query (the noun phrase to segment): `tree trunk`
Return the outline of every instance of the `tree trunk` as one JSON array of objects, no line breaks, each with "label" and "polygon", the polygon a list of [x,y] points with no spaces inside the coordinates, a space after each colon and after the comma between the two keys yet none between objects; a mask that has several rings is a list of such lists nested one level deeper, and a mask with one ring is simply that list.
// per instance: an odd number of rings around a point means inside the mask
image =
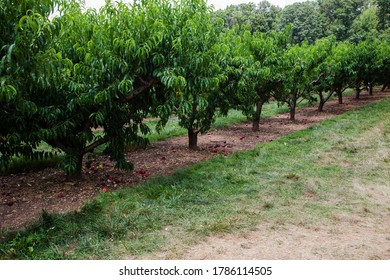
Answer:
[{"label": "tree trunk", "polygon": [[341,91],[338,91],[337,94],[338,98],[338,102],[339,104],[343,104],[343,96]]},{"label": "tree trunk", "polygon": [[295,99],[289,104],[290,110],[290,119],[291,121],[295,121],[296,105],[296,101]]},{"label": "tree trunk", "polygon": [[76,178],[80,178],[82,174],[82,170],[83,158],[84,154],[82,153],[81,152],[78,156],[77,161],[77,163],[75,175]]},{"label": "tree trunk", "polygon": [[67,179],[70,180],[77,180],[81,178],[82,176],[82,170],[83,158],[84,154],[81,152],[77,154],[77,160],[74,173],[67,173]]},{"label": "tree trunk", "polygon": [[194,130],[193,128],[189,128],[188,131],[189,147],[189,149],[196,150],[198,149],[198,139],[197,137],[199,132]]},{"label": "tree trunk", "polygon": [[359,99],[360,98],[360,94],[361,90],[360,88],[356,88],[356,99]]},{"label": "tree trunk", "polygon": [[324,97],[322,93],[323,92],[319,93],[320,99],[319,108],[318,106],[318,111],[321,112],[323,111],[323,109],[325,102],[326,102]]},{"label": "tree trunk", "polygon": [[369,85],[369,95],[372,96],[373,94],[373,83],[371,83],[373,82],[369,83],[368,87]]},{"label": "tree trunk", "polygon": [[253,116],[252,129],[254,131],[259,131],[260,127],[260,120],[262,109],[264,103],[263,99],[261,95],[259,95],[259,99],[256,105],[256,111],[254,117]]}]

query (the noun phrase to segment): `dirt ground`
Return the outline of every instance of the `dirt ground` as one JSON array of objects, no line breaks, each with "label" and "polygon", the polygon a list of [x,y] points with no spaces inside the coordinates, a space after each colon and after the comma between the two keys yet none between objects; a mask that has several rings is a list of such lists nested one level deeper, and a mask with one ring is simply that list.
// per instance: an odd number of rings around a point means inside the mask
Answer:
[{"label": "dirt ground", "polygon": [[[179,259],[196,260],[209,260],[213,259],[222,260],[249,260],[256,259],[279,260],[319,260],[323,259],[336,260],[352,259],[375,260],[390,260],[390,224],[389,211],[387,216],[383,215],[383,219],[362,217],[356,214],[346,217],[341,217],[335,222],[318,226],[307,226],[288,224],[275,228],[274,225],[264,223],[249,232],[207,238],[207,240],[186,250]],[[165,258],[165,255],[158,258]]]},{"label": "dirt ground", "polygon": [[[298,110],[295,123],[288,120],[288,113],[261,120],[260,132],[252,132],[250,123],[236,124],[200,135],[198,142],[201,150],[195,151],[187,149],[187,136],[172,138],[154,143],[145,149],[128,152],[126,158],[135,164],[135,171],[120,171],[113,168],[113,163],[106,157],[100,156],[94,159],[90,168],[84,166],[82,181],[67,181],[63,170],[52,168],[36,172],[9,175],[0,177],[0,228],[16,230],[23,228],[37,219],[43,210],[53,213],[61,213],[76,210],[103,191],[113,191],[119,188],[135,186],[154,176],[167,175],[178,169],[210,158],[217,155],[228,155],[236,151],[249,149],[262,142],[271,141],[294,131],[300,130],[326,119],[369,103],[390,97],[390,90],[384,92],[376,92],[371,96],[364,92],[358,101],[351,95],[344,97],[344,104],[339,105],[335,99],[325,105],[324,112],[319,113],[316,106],[311,106]],[[241,235],[229,235],[222,237],[211,237],[204,242],[188,250],[182,259],[251,259],[255,258],[270,259],[290,259],[356,258],[349,255],[349,248],[353,247],[360,258],[380,259],[390,259],[390,218],[388,214],[370,221],[359,217],[341,217],[338,223],[326,225],[316,228],[304,228],[292,225],[286,228],[282,227],[270,230],[269,225],[263,224],[251,232]],[[360,231],[372,230],[369,236],[373,248],[368,248],[365,240],[360,240]],[[325,241],[317,242],[315,247],[308,248],[303,244],[309,244],[308,239]],[[378,230],[374,230],[376,226],[382,225]],[[380,239],[384,242],[375,242]]]}]

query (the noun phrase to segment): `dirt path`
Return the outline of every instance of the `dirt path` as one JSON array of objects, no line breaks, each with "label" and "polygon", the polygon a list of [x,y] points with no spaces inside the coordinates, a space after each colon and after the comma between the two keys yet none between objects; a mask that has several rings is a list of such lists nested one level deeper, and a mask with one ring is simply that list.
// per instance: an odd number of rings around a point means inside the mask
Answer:
[{"label": "dirt path", "polygon": [[[357,181],[351,182],[350,192],[357,196],[365,197],[367,201],[359,200],[353,201],[352,211],[336,211],[328,221],[319,223],[301,222],[290,222],[281,225],[271,221],[259,224],[256,228],[238,233],[229,234],[221,236],[212,236],[195,246],[183,249],[175,258],[193,260],[218,259],[233,260],[248,260],[257,259],[282,260],[390,260],[390,182],[383,182],[379,179],[379,183],[363,184]],[[157,256],[158,259],[171,258],[168,251]],[[371,205],[368,211],[367,204]]]},{"label": "dirt path", "polygon": [[[85,202],[92,199],[102,191],[112,191],[119,188],[135,186],[153,176],[166,175],[171,173],[178,168],[184,167],[200,161],[206,160],[217,155],[227,155],[236,151],[249,149],[262,142],[270,141],[292,132],[303,129],[311,125],[346,111],[390,96],[390,91],[377,93],[372,96],[364,93],[358,101],[352,95],[344,97],[344,104],[340,105],[336,101],[329,101],[325,106],[325,112],[318,113],[315,106],[307,107],[297,111],[297,122],[288,121],[288,114],[283,114],[261,121],[260,131],[255,133],[251,131],[250,124],[241,123],[209,132],[199,137],[199,145],[202,150],[194,151],[187,149],[187,136],[177,137],[154,143],[146,149],[128,152],[126,158],[135,164],[135,170],[130,172],[120,171],[113,168],[113,164],[105,157],[92,158],[92,166],[88,168],[84,167],[82,180],[73,182],[67,182],[62,170],[53,168],[36,172],[19,174],[0,177],[0,228],[21,229],[38,218],[42,210],[58,213],[71,211],[79,209]],[[312,231],[319,232],[314,229],[308,229],[302,232],[290,228],[292,237],[297,234],[315,237]],[[263,226],[256,234],[263,237],[273,233]],[[299,246],[299,238],[291,237],[297,242],[295,246]],[[282,242],[279,246],[281,251],[285,250]],[[219,256],[229,258],[228,254]],[[340,238],[349,239],[340,235]],[[320,231],[325,236],[326,232]],[[242,244],[246,242],[244,237]],[[275,236],[279,233],[275,232]],[[299,250],[295,251],[299,254]]]},{"label": "dirt path", "polygon": [[180,258],[191,260],[218,259],[239,259],[243,260],[260,259],[300,260],[331,259],[361,259],[365,260],[390,259],[390,226],[389,212],[386,217],[376,218],[365,218],[357,216],[342,217],[336,222],[314,226],[306,226],[289,224],[276,228],[269,224],[262,224],[252,231],[241,234],[233,234],[217,237],[210,237],[205,241],[187,250]]}]

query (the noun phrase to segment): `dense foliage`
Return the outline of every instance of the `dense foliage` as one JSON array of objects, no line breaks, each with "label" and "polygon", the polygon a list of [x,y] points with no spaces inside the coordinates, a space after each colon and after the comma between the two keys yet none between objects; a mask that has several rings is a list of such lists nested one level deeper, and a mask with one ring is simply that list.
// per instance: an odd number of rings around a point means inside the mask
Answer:
[{"label": "dense foliage", "polygon": [[[149,132],[149,127],[144,124],[144,119],[151,116],[159,118],[158,129],[162,129],[172,114],[178,117],[181,126],[188,130],[189,148],[197,149],[197,135],[209,129],[217,113],[226,114],[230,108],[240,109],[253,123],[253,130],[258,130],[262,107],[271,98],[290,106],[290,118],[294,121],[296,105],[302,100],[320,99],[319,111],[333,94],[337,94],[342,103],[342,92],[349,87],[355,87],[358,99],[361,90],[368,86],[371,92],[374,84],[388,85],[390,76],[388,6],[385,1],[332,0],[298,3],[279,9],[266,1],[256,4],[243,4],[215,12],[202,0],[141,0],[126,4],[109,0],[100,10],[85,10],[79,1],[70,0],[8,1],[0,0],[0,116],[2,120],[0,131],[0,166],[5,166],[15,157],[37,158],[50,156],[57,151],[65,154],[62,166],[68,175],[80,176],[84,156],[103,144],[106,153],[114,160],[118,168],[133,168],[125,158],[125,147],[130,143],[145,143],[143,136]],[[52,152],[41,152],[38,147],[43,142],[51,146]]]},{"label": "dense foliage", "polygon": [[35,1],[0,1],[0,116],[1,120],[0,141],[0,166],[8,163],[14,155],[35,158],[49,155],[39,152],[35,149],[42,139],[41,131],[43,118],[47,117],[47,111],[41,105],[49,99],[48,95],[57,83],[62,83],[61,79],[64,74],[63,65],[60,54],[54,49],[53,40],[58,32],[59,27],[48,20],[49,16],[54,10],[54,1],[48,0],[39,4]]}]

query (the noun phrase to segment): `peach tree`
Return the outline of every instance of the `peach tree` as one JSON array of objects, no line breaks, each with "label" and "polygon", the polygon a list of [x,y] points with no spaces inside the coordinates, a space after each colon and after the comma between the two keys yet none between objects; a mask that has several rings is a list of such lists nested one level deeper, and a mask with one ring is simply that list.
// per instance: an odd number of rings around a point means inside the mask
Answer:
[{"label": "peach tree", "polygon": [[190,149],[198,149],[197,141],[199,133],[202,133],[209,129],[215,118],[217,110],[227,105],[226,98],[221,90],[219,90],[221,84],[226,81],[227,77],[223,69],[224,64],[229,52],[229,47],[220,40],[220,34],[222,31],[223,23],[220,19],[214,18],[212,11],[203,0],[195,1],[179,1],[180,7],[176,7],[181,10],[175,13],[176,17],[175,38],[172,45],[172,51],[170,55],[170,64],[175,73],[182,78],[184,83],[182,87],[178,88],[177,92],[174,96],[175,108],[174,112],[179,119],[180,125],[187,129]]},{"label": "peach tree", "polygon": [[60,55],[53,47],[53,40],[59,28],[49,21],[49,15],[55,10],[56,1],[51,0],[35,1],[6,1],[0,0],[0,116],[1,120],[0,133],[0,165],[3,169],[14,156],[24,157],[34,159],[49,155],[49,152],[41,152],[36,149],[40,142],[40,116],[43,110],[41,106],[45,99],[45,94],[49,91],[54,90],[55,84],[62,84],[66,62],[60,60]]},{"label": "peach tree", "polygon": [[[168,32],[174,28],[167,28],[171,11],[171,1],[141,1],[128,5],[107,1],[105,6],[99,11],[91,10],[83,11],[78,1],[63,1],[59,3],[47,0],[35,6],[36,1],[21,1],[19,6],[8,2],[0,10],[4,15],[3,33],[8,36],[2,36],[1,61],[1,115],[5,124],[1,129],[1,160],[5,165],[14,155],[31,157],[37,154],[35,148],[43,141],[65,154],[62,166],[69,176],[81,176],[83,156],[102,145],[106,145],[105,151],[115,161],[118,168],[131,168],[124,155],[125,146],[130,142],[144,141],[140,135],[148,133],[148,127],[143,123],[143,119],[150,114],[164,115],[165,120],[171,99],[166,96],[184,85],[183,78],[178,76],[166,64],[171,49],[167,47],[174,37]],[[49,20],[56,4],[59,15]]]},{"label": "peach tree", "polygon": [[312,88],[310,74],[313,70],[315,66],[315,60],[309,45],[303,43],[301,46],[297,45],[292,46],[282,53],[282,55],[279,61],[277,72],[281,75],[280,84],[277,91],[274,92],[274,97],[278,102],[288,104],[290,115],[290,120],[295,120],[295,114],[297,106],[302,100],[309,99],[313,99],[311,94]]},{"label": "peach tree", "polygon": [[287,27],[281,32],[272,32],[268,34],[257,32],[253,34],[246,32],[242,35],[244,46],[248,53],[246,62],[245,69],[239,82],[239,91],[237,92],[239,103],[238,109],[242,111],[245,116],[252,120],[252,131],[259,131],[259,124],[263,105],[268,102],[272,95],[277,89],[279,81],[281,78],[279,70],[277,66],[282,54],[288,46],[291,39],[291,28]]},{"label": "peach tree", "polygon": [[[170,1],[145,1],[135,2],[131,5],[107,1],[105,6],[100,11],[90,10],[83,12],[75,1],[64,7],[63,13],[57,20],[61,26],[62,33],[58,36],[57,47],[72,65],[69,69],[69,80],[60,86],[50,102],[52,105],[47,115],[54,120],[52,125],[47,117],[42,133],[42,138],[51,145],[65,152],[64,169],[69,175],[80,175],[84,155],[91,152],[99,146],[106,144],[105,152],[116,162],[116,167],[126,169],[132,168],[132,164],[126,160],[124,153],[126,144],[145,141],[140,135],[149,133],[149,128],[142,121],[151,114],[158,114],[157,106],[169,107],[170,100],[165,93],[183,85],[183,80],[165,65],[170,51],[167,45],[171,39],[167,25],[171,6]],[[62,92],[63,99],[57,99]],[[160,109],[160,113],[166,117],[162,112],[168,112]]]}]

